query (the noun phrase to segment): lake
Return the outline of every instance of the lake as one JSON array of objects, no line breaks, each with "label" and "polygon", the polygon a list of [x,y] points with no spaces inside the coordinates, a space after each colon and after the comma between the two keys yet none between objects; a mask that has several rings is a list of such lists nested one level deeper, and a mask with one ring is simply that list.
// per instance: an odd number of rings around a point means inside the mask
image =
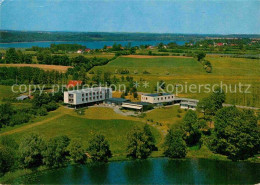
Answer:
[{"label": "lake", "polygon": [[65,168],[44,171],[21,177],[15,180],[15,183],[24,184],[253,184],[260,183],[260,164],[244,162],[236,162],[222,161],[203,159],[195,159],[173,160],[165,158],[152,158],[154,159],[132,161],[112,162],[105,164],[92,166],[86,165],[69,166]]},{"label": "lake", "polygon": [[186,41],[91,41],[87,42],[81,41],[73,41],[69,42],[65,41],[64,42],[60,41],[52,41],[48,42],[32,42],[14,43],[0,43],[0,48],[30,48],[33,46],[44,47],[48,47],[52,44],[78,44],[86,46],[87,48],[94,49],[100,49],[104,47],[104,45],[111,46],[115,43],[120,44],[123,46],[125,46],[130,42],[132,46],[149,45],[153,45],[153,46],[158,44],[161,42],[165,44],[167,44],[171,42],[175,42],[180,45],[184,45]]}]

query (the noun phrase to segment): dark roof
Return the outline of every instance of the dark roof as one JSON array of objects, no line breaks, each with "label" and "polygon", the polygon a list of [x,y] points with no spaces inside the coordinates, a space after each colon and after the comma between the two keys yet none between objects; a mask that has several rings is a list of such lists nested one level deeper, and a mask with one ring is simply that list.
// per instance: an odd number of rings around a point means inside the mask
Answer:
[{"label": "dark roof", "polygon": [[173,94],[167,93],[156,93],[152,94],[143,94],[146,96],[157,97],[160,96],[171,95]]},{"label": "dark roof", "polygon": [[146,102],[126,102],[129,104],[141,105],[145,105],[143,106],[148,105],[152,105],[150,103]]},{"label": "dark roof", "polygon": [[111,98],[107,99],[107,101],[116,102],[123,102],[130,101],[130,100],[122,98]]}]

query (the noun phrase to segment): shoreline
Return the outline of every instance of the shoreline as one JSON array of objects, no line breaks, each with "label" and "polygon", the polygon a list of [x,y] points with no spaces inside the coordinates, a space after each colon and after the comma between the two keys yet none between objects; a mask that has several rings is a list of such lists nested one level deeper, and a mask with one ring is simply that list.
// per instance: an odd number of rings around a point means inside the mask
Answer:
[{"label": "shoreline", "polygon": [[[66,167],[71,166],[84,165],[82,166],[88,165],[95,164],[93,165],[103,164],[107,164],[115,162],[131,162],[139,160],[151,160],[160,158],[164,159],[173,160],[180,160],[203,159],[215,161],[219,161],[232,162],[231,160],[226,158],[226,156],[218,155],[220,154],[215,154],[213,153],[208,156],[198,155],[196,156],[190,155],[189,156],[189,152],[185,158],[172,158],[166,157],[161,154],[154,156],[150,156],[146,159],[134,159],[128,158],[125,156],[118,156],[113,159],[113,157],[106,163],[93,163],[89,161],[84,164],[69,163],[65,166],[57,167],[50,168],[46,166],[39,166],[38,168],[32,169],[19,169],[15,171],[6,173],[4,176],[0,177],[0,183],[5,184],[9,184],[13,183],[15,179],[19,178],[36,173],[52,170],[56,170],[64,168],[68,168]],[[260,164],[260,159],[256,156],[253,157],[243,161],[238,161],[234,163],[237,163],[242,162]],[[251,159],[255,158],[257,158],[255,161]]]}]

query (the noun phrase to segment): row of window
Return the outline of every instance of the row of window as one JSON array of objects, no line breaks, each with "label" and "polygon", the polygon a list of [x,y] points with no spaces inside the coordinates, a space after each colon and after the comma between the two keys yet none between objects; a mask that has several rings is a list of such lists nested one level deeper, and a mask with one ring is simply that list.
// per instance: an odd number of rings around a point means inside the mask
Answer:
[{"label": "row of window", "polygon": [[[163,97],[159,98],[158,96],[157,100],[161,100],[159,99],[163,100],[167,100],[167,97]],[[168,96],[168,99],[171,99],[172,98],[173,100],[174,96]],[[141,98],[147,100],[149,99],[146,97]],[[156,98],[153,99],[156,100]]]},{"label": "row of window", "polygon": [[91,97],[84,99],[86,98],[82,98],[82,102],[83,101],[87,100],[85,101],[91,101],[96,99],[100,99],[98,98],[102,99],[102,95],[100,96],[95,97]]},{"label": "row of window", "polygon": [[102,94],[102,91],[98,92],[86,93],[87,94],[82,93],[82,97],[86,96],[84,95],[89,96],[87,95],[92,96],[90,95],[94,95],[98,94],[96,95]]}]

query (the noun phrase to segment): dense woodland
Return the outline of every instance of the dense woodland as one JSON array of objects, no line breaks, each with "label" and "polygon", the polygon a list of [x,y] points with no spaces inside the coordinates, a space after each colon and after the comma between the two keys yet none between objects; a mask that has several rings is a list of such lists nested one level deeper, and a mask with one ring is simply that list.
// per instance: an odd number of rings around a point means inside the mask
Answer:
[{"label": "dense woodland", "polygon": [[119,33],[97,32],[32,32],[26,31],[28,32],[14,31],[0,31],[0,42],[22,42],[45,41],[128,41],[135,40],[139,41],[160,40],[195,40],[204,39],[207,37],[215,37],[238,38],[259,38],[259,35],[238,35],[240,34],[234,35],[224,35],[210,34],[206,35],[200,34],[173,34],[143,33]]}]

